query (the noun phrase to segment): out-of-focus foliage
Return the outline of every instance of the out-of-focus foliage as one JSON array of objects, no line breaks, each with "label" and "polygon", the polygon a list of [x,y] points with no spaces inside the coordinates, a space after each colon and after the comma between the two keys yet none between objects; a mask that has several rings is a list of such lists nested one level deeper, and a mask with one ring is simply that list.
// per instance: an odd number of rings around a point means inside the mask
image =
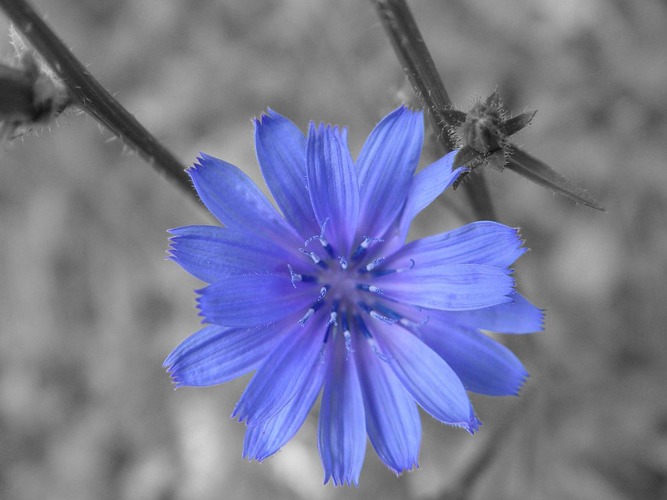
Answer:
[{"label": "out-of-focus foliage", "polygon": [[[456,474],[486,443],[485,436],[502,437],[497,453],[471,490],[469,498],[663,498],[667,493],[667,343],[665,339],[667,274],[667,118],[667,6],[662,2],[428,0],[410,4],[455,104],[467,110],[471,97],[487,96],[497,84],[509,109],[539,109],[533,123],[516,142],[576,183],[587,186],[608,211],[607,215],[579,207],[509,172],[485,172],[501,222],[519,227],[532,250],[518,266],[519,287],[537,304],[547,308],[546,333],[508,340],[533,375],[520,399],[475,398],[475,406],[485,425],[475,438],[425,419],[421,469],[397,480],[369,453],[358,490],[322,488],[314,418],[280,454],[260,466],[241,461],[242,427],[227,417],[247,380],[212,389],[174,391],[160,364],[172,346],[199,327],[191,290],[200,285],[165,258],[167,228],[210,220],[204,211],[98,128],[93,119],[68,112],[53,126],[4,145],[0,162],[0,493],[2,499],[58,499],[369,498],[437,498],[456,481]],[[310,119],[350,124],[350,147],[355,151],[374,123],[411,92],[370,3],[351,1],[216,2],[40,0],[33,3],[102,83],[185,162],[202,150],[242,166],[257,180],[250,118],[269,106],[291,117],[304,128]],[[430,207],[415,235],[458,226],[466,204],[460,194],[457,204]]]}]

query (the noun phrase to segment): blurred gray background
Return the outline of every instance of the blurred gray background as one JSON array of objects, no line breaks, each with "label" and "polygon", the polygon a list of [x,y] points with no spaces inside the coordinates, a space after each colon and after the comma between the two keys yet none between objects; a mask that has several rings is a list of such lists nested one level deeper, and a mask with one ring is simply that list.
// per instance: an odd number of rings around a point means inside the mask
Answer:
[{"label": "blurred gray background", "polygon": [[[472,398],[484,426],[475,438],[423,416],[424,434],[419,470],[395,479],[369,447],[359,489],[322,487],[314,416],[282,452],[260,465],[240,459],[244,427],[228,418],[248,378],[219,387],[175,390],[160,364],[171,349],[199,327],[193,290],[201,285],[165,257],[168,228],[212,221],[205,211],[86,116],[69,111],[52,125],[1,146],[0,183],[0,499],[231,499],[446,498],[463,483],[470,499],[667,499],[667,306],[666,301],[667,261],[667,4],[662,0],[420,0],[411,6],[453,101],[463,110],[496,87],[512,110],[539,109],[533,125],[520,134],[518,143],[591,192],[608,209],[606,214],[580,207],[509,172],[485,172],[501,223],[519,227],[531,250],[516,266],[520,289],[548,314],[544,334],[505,338],[532,374],[520,398]],[[351,0],[210,1],[140,0],[34,0],[34,4],[101,83],[184,162],[191,164],[199,150],[226,159],[259,179],[253,148],[251,119],[269,105],[305,128],[310,119],[348,125],[354,153],[380,117],[412,94],[370,2]],[[449,229],[469,220],[462,190],[433,205],[419,220],[414,236]],[[434,160],[427,146],[422,162]],[[4,36],[2,53],[12,54]]]}]

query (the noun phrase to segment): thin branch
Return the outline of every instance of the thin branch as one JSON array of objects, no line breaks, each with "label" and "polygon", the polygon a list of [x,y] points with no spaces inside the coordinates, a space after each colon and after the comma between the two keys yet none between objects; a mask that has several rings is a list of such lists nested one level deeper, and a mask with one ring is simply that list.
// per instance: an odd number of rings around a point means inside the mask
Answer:
[{"label": "thin branch", "polygon": [[[449,133],[452,124],[457,122],[458,116],[451,108],[451,102],[415,20],[404,0],[371,0],[375,7],[379,17],[415,93],[423,107],[427,109],[431,124],[436,134],[438,142],[446,152],[452,151],[454,146]],[[495,220],[493,207],[487,187],[482,176],[475,176],[472,182],[465,183],[464,187],[478,219]]]},{"label": "thin branch", "polygon": [[0,6],[14,25],[47,62],[61,79],[76,103],[119,137],[156,169],[164,174],[191,195],[195,196],[188,176],[182,163],[151,134],[121,105],[112,97],[73,55],[61,40],[25,0],[0,0]]}]

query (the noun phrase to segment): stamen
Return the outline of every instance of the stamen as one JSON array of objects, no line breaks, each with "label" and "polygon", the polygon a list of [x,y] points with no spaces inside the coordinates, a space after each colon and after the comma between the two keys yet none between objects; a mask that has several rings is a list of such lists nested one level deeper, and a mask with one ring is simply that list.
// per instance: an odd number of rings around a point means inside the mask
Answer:
[{"label": "stamen", "polygon": [[325,250],[329,256],[329,257],[333,259],[334,257],[334,252],[332,247],[328,242],[323,236],[320,236],[319,240],[321,245]]},{"label": "stamen", "polygon": [[304,246],[307,247],[309,243],[317,239],[321,241],[324,239],[324,234],[326,225],[328,222],[329,218],[327,218],[324,222],[321,227],[321,230],[319,235],[315,235],[311,237],[307,240],[305,241]]},{"label": "stamen", "polygon": [[302,281],[303,277],[303,276],[294,272],[292,266],[288,264],[288,268],[290,273],[292,286],[296,289],[296,285],[295,283],[299,281]]},{"label": "stamen", "polygon": [[324,343],[328,342],[329,337],[330,333],[336,326],[336,324],[328,323],[327,322],[326,329],[324,339]]},{"label": "stamen", "polygon": [[355,314],[355,319],[365,339],[369,344],[372,350],[381,360],[385,361],[389,361],[389,358],[381,352],[377,344],[370,331],[363,321],[361,317]]},{"label": "stamen", "polygon": [[372,350],[378,357],[378,358],[385,362],[389,362],[390,358],[382,352],[377,344],[377,343],[374,338],[370,338],[367,340]]},{"label": "stamen", "polygon": [[316,282],[317,280],[316,276],[307,275],[303,275],[295,272],[290,264],[287,264],[290,274],[292,286],[296,288],[296,282]]},{"label": "stamen", "polygon": [[364,239],[355,251],[352,257],[352,260],[358,260],[365,255],[366,252],[371,242],[371,240],[369,237],[365,237]]},{"label": "stamen", "polygon": [[343,257],[342,256],[338,258],[339,262],[339,264],[342,270],[346,270],[348,268],[348,264],[347,260]]},{"label": "stamen", "polygon": [[298,322],[299,325],[303,327],[306,323],[313,315],[316,311],[320,309],[324,303],[323,299],[326,292],[326,287],[323,287],[320,292],[320,295],[316,301],[306,312],[302,318]]},{"label": "stamen", "polygon": [[395,324],[399,321],[401,317],[392,311],[379,305],[374,306],[377,308],[372,308],[366,304],[362,302],[358,302],[358,307],[365,312],[371,316],[372,318],[377,319],[391,325]]},{"label": "stamen", "polygon": [[[410,331],[418,335],[419,335],[419,327],[424,325],[428,321],[427,317],[423,322],[417,322],[407,318],[386,306],[378,303],[374,305],[374,309],[379,312],[382,316],[386,318],[393,324],[397,324]],[[372,316],[374,314],[368,313]],[[378,319],[382,319],[379,316]]]},{"label": "stamen", "polygon": [[366,235],[353,254],[352,259],[354,261],[361,259],[366,253],[371,243],[382,242],[383,240],[379,238],[373,238]]},{"label": "stamen", "polygon": [[395,311],[389,308],[382,304],[375,304],[374,309],[378,311],[383,315],[388,318],[389,318],[394,322],[399,322],[406,319]]},{"label": "stamen", "polygon": [[330,258],[334,258],[334,251],[332,247],[327,240],[324,235],[326,226],[330,218],[327,218],[324,222],[321,227],[321,231],[319,235],[313,236],[304,242],[304,247],[306,247],[314,240],[318,240],[327,253]]},{"label": "stamen", "polygon": [[303,248],[299,249],[301,253],[308,255],[315,264],[324,269],[328,269],[328,266],[325,261],[320,258],[315,252],[311,251],[310,252],[305,249],[306,248]]},{"label": "stamen", "polygon": [[348,359],[350,353],[355,352],[352,348],[351,332],[350,331],[347,318],[347,314],[342,314],[342,326],[343,332],[346,351],[347,352],[346,359]]},{"label": "stamen", "polygon": [[298,323],[301,327],[305,326],[306,322],[310,319],[315,312],[315,309],[312,307],[308,309],[308,310],[305,314],[298,322]]},{"label": "stamen", "polygon": [[343,331],[345,332],[345,331],[349,332],[349,326],[347,314],[343,314],[341,319]]},{"label": "stamen", "polygon": [[404,272],[412,269],[415,265],[415,261],[412,259],[410,259],[410,266],[402,268],[391,269],[387,269],[379,270],[372,272],[372,276],[377,277],[384,276],[389,274],[398,273]]},{"label": "stamen", "polygon": [[336,326],[338,325],[337,321],[337,317],[338,313],[336,311],[332,311],[330,314],[330,317],[327,323],[327,326],[332,325]]},{"label": "stamen", "polygon": [[360,274],[361,273],[370,272],[383,262],[386,258],[382,257],[374,260],[368,264],[364,267],[359,269]]},{"label": "stamen", "polygon": [[374,310],[369,311],[369,315],[375,319],[377,319],[391,325],[398,323],[396,322],[398,321],[387,316],[383,315],[378,312]]},{"label": "stamen", "polygon": [[378,287],[374,285],[361,284],[357,284],[356,288],[360,290],[366,291],[377,294],[383,294],[383,291]]}]

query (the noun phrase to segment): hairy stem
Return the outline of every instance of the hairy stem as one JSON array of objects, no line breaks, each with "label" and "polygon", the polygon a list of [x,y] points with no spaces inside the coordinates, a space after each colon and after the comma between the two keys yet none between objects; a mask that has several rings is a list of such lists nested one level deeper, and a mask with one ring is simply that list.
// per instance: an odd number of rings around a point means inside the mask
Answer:
[{"label": "hairy stem", "polygon": [[[455,148],[449,133],[450,128],[455,121],[451,106],[451,102],[415,20],[410,11],[405,0],[371,0],[375,7],[379,17],[415,93],[423,107],[428,110],[429,118],[439,143],[447,153]],[[477,218],[491,220],[495,219],[494,209],[483,177],[478,175],[470,182],[463,184]]]},{"label": "hairy stem", "polygon": [[47,62],[62,80],[75,103],[104,125],[160,172],[164,174],[191,195],[195,195],[188,176],[182,163],[151,134],[121,105],[112,97],[73,55],[61,40],[25,0],[0,0],[0,6],[14,25]]}]

